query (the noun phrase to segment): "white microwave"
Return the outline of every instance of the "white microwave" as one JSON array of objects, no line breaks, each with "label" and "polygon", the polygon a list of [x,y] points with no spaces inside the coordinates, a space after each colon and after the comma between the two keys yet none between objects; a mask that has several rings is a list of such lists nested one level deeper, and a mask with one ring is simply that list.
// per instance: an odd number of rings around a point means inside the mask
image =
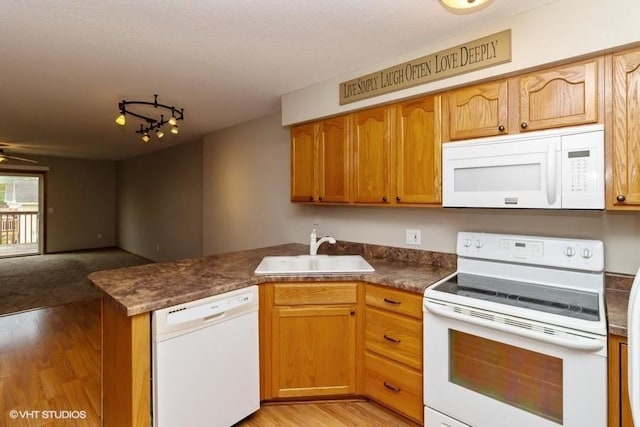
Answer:
[{"label": "white microwave", "polygon": [[581,126],[454,142],[444,143],[442,148],[443,168],[443,207],[574,209],[604,209],[604,125],[586,125]]}]

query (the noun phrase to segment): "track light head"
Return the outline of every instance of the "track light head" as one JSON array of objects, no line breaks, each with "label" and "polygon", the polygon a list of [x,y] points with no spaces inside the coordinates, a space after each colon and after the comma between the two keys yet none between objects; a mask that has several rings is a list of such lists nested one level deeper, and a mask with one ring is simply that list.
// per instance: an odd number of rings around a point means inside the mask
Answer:
[{"label": "track light head", "polygon": [[115,121],[117,124],[122,126],[126,125],[126,119],[125,114],[121,112],[117,117]]}]

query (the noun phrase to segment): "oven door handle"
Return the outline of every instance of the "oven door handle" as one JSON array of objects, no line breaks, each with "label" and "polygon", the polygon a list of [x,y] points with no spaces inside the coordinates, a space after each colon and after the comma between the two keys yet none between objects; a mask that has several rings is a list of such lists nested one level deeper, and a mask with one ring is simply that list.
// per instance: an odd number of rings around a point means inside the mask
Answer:
[{"label": "oven door handle", "polygon": [[425,301],[424,305],[427,310],[436,315],[453,319],[472,324],[489,328],[556,345],[577,350],[595,352],[601,350],[605,345],[602,340],[597,340],[585,337],[574,335],[570,338],[556,336],[521,328],[516,326],[510,326],[505,324],[463,314],[456,313],[448,310],[441,304]]}]

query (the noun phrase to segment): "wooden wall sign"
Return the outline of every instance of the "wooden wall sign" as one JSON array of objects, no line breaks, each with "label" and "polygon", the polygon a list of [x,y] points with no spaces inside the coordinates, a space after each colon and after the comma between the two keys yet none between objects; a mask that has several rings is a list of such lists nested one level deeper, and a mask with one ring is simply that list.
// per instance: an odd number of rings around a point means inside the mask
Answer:
[{"label": "wooden wall sign", "polygon": [[510,29],[432,54],[347,81],[340,83],[340,105],[342,105],[434,81],[511,61],[511,31]]}]

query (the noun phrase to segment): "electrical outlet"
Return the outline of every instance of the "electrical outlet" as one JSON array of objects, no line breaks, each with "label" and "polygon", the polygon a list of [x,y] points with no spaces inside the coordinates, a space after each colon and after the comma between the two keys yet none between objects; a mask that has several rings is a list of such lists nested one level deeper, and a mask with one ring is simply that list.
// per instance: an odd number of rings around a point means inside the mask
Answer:
[{"label": "electrical outlet", "polygon": [[410,245],[421,245],[421,231],[417,229],[406,229],[406,243]]}]

